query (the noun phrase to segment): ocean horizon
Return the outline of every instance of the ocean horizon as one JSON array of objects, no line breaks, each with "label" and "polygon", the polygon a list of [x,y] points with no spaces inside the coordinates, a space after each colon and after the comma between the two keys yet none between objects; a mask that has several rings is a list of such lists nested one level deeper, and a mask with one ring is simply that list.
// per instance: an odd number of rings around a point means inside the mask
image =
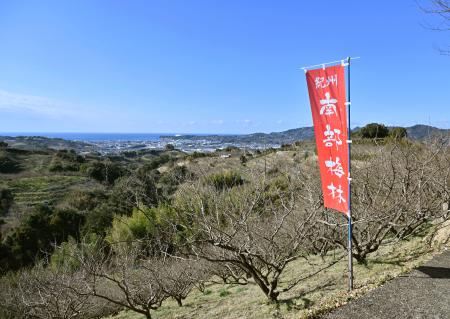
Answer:
[{"label": "ocean horizon", "polygon": [[67,140],[92,142],[113,141],[159,141],[161,137],[178,136],[206,136],[215,135],[219,136],[242,135],[240,134],[229,134],[207,133],[113,133],[100,133],[78,132],[0,132],[0,136],[8,136],[12,137],[27,136],[35,136],[51,138],[61,138]]}]

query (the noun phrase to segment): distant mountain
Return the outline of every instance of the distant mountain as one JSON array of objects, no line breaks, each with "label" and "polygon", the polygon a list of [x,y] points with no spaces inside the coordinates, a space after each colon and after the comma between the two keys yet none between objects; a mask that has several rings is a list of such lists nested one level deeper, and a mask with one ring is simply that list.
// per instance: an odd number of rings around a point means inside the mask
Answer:
[{"label": "distant mountain", "polygon": [[84,151],[94,151],[94,146],[88,143],[68,140],[60,138],[51,138],[39,136],[19,136],[15,137],[9,136],[0,136],[0,141],[6,142],[10,147],[14,148],[27,150],[50,149],[73,149],[79,152]]},{"label": "distant mountain", "polygon": [[409,138],[417,140],[421,140],[425,139],[430,136],[449,136],[450,134],[450,129],[442,129],[431,126],[419,124],[409,127],[407,127],[407,134]]},{"label": "distant mountain", "polygon": [[[16,137],[6,136],[0,136],[0,140],[8,143],[10,147],[15,148],[28,150],[47,149],[73,149],[79,152],[90,152],[97,151],[105,153],[116,153],[121,151],[150,148],[163,148],[166,143],[173,143],[177,148],[186,150],[205,149],[212,149],[221,148],[234,145],[239,147],[260,148],[265,146],[270,147],[275,147],[285,144],[290,144],[296,141],[310,140],[314,140],[314,131],[313,127],[303,127],[280,132],[264,133],[257,133],[242,135],[201,135],[161,136],[161,142],[153,138],[148,141],[118,141],[113,138],[109,141],[101,143],[89,143],[58,138],[50,138],[38,136],[20,136]],[[437,128],[432,126],[422,125],[416,125],[406,128],[409,139],[422,140],[430,136],[445,136],[450,137],[450,130]],[[357,131],[361,128],[357,127],[353,131]]]},{"label": "distant mountain", "polygon": [[196,135],[166,136],[160,138],[169,141],[173,140],[178,141],[184,140],[197,141],[213,141],[217,143],[230,144],[277,144],[292,143],[299,140],[311,140],[314,136],[314,132],[313,127],[302,127],[304,128],[291,129],[283,132],[261,133],[255,133],[243,135],[204,135],[200,136]]},{"label": "distant mountain", "polygon": [[[227,136],[217,135],[197,136],[193,135],[171,136],[162,138],[174,140],[184,140],[201,141],[199,140],[213,141],[230,144],[235,143],[243,143],[247,144],[251,143],[260,144],[279,144],[292,143],[296,141],[309,140],[314,139],[314,127],[301,127],[303,128],[298,128],[280,132],[264,133],[257,133],[242,135],[225,135]],[[442,129],[426,125],[415,125],[410,127],[406,127],[408,137],[415,140],[422,140],[430,136],[438,136],[443,135],[450,136],[450,129]],[[358,131],[361,127],[357,127],[352,131]]]}]

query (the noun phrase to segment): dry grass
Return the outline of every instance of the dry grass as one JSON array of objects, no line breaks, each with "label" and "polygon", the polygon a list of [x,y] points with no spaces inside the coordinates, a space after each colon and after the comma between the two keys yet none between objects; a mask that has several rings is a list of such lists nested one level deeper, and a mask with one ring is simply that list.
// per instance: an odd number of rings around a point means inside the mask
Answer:
[{"label": "dry grass", "polygon": [[[174,301],[170,300],[165,302],[159,310],[153,312],[154,318],[282,318],[311,318],[344,304],[353,299],[382,284],[386,281],[408,271],[430,259],[434,253],[425,243],[422,237],[414,237],[409,240],[401,242],[395,245],[384,246],[377,252],[370,255],[367,265],[355,264],[355,289],[350,295],[347,291],[347,259],[343,259],[332,267],[305,281],[287,293],[280,295],[280,301],[277,305],[268,303],[259,288],[251,282],[246,286],[213,284],[208,285],[203,293],[197,290],[193,291],[185,301],[183,307],[178,307]],[[291,280],[313,270],[312,266],[302,259],[291,264],[284,275],[285,280]],[[112,319],[139,319],[144,317],[130,312],[123,312]],[[345,252],[335,251],[336,258]],[[309,262],[319,263],[321,259],[317,258]],[[334,258],[332,253],[325,258],[329,260]]]}]

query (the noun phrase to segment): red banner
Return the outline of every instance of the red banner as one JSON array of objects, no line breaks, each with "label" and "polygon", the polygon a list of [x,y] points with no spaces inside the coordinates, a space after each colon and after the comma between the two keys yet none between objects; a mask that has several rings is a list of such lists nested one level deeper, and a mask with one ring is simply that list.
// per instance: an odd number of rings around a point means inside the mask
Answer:
[{"label": "red banner", "polygon": [[347,136],[346,95],[345,85],[344,66],[339,65],[306,71],[306,76],[310,100],[314,126],[323,193],[325,207],[332,208],[344,213],[348,213],[348,151]]}]

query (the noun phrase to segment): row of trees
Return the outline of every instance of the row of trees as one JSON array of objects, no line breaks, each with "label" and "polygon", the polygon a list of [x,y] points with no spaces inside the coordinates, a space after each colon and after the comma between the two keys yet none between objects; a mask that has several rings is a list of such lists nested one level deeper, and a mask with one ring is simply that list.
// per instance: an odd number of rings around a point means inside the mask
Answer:
[{"label": "row of trees", "polygon": [[84,242],[76,247],[72,245],[66,246],[63,253],[45,265],[41,263],[29,270],[24,270],[0,279],[1,301],[0,317],[8,318],[98,318],[117,312],[125,308],[151,319],[151,312],[159,307],[164,300],[172,297],[181,306],[188,293],[208,276],[206,264],[197,261],[167,257],[144,257],[142,250],[135,247],[128,247],[128,249],[112,249],[97,241]]}]

